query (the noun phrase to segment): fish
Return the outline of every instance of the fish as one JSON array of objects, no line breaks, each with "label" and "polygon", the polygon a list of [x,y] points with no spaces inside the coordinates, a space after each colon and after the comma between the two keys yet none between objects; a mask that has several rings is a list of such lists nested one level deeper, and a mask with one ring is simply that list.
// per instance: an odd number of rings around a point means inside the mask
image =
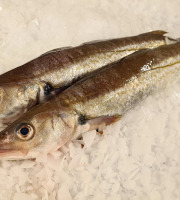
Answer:
[{"label": "fish", "polygon": [[108,65],[100,71],[82,79],[46,103],[38,105],[27,112],[19,118],[4,130],[0,132],[0,159],[20,159],[35,158],[42,153],[49,153],[58,149],[68,142],[80,137],[82,133],[92,130],[101,129],[121,119],[126,112],[154,92],[162,90],[178,75],[180,75],[180,43],[177,43],[158,47],[153,49],[145,49],[134,53],[114,63]]},{"label": "fish", "polygon": [[46,53],[35,59],[0,76],[0,130],[6,127],[28,110],[39,104],[46,102],[58,94],[83,77],[96,70],[110,63],[118,60],[140,49],[147,48],[153,48],[158,46],[165,45],[170,42],[175,42],[176,41],[163,35],[167,32],[161,31],[152,31],[152,32],[141,34],[137,36],[101,41],[89,42],[76,47],[71,47],[56,49]]}]

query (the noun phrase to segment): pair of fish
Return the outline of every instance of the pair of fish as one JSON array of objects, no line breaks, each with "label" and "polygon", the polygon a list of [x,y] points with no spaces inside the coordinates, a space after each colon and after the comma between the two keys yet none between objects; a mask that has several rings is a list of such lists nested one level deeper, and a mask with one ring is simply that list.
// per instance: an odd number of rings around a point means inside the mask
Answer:
[{"label": "pair of fish", "polygon": [[37,104],[47,101],[53,96],[61,92],[82,77],[108,64],[118,60],[138,50],[145,48],[152,48],[166,44],[166,38],[163,31],[156,31],[147,33],[132,37],[123,38],[104,41],[100,41],[84,44],[80,46],[72,48],[64,48],[51,51],[33,60],[28,63],[10,71],[0,76],[0,128],[3,129],[17,119],[22,114]]},{"label": "pair of fish", "polygon": [[[1,92],[1,121],[3,125],[10,125],[0,133],[0,158],[12,159],[31,158],[35,157],[41,152],[49,152],[57,149],[70,140],[79,137],[82,133],[93,129],[97,129],[114,122],[138,101],[168,80],[180,71],[179,63],[180,61],[180,43],[165,37],[163,31],[156,31],[137,36],[126,38],[110,40],[85,44],[79,47],[63,49],[52,51],[22,66],[0,76]],[[46,101],[47,102],[32,108],[33,106]],[[57,96],[49,101],[49,98],[55,95]],[[21,112],[26,114],[19,117]],[[8,124],[17,119],[12,125]],[[167,41],[174,44],[167,45]]]}]

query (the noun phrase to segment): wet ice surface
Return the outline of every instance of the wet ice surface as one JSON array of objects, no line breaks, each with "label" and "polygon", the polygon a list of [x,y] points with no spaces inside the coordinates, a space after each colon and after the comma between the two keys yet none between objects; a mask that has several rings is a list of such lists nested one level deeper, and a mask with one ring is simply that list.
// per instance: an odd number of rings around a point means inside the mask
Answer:
[{"label": "wet ice surface", "polygon": [[[93,131],[83,134],[83,140],[71,142],[58,151],[51,155],[38,157],[36,161],[32,160],[18,161],[0,161],[0,200],[40,200],[55,200],[82,200],[86,199],[93,200],[129,200],[147,200],[169,200],[180,199],[180,103],[180,79],[178,78],[165,89],[152,95],[125,114],[121,121],[111,126],[107,127],[102,136]],[[86,41],[133,35],[152,30],[161,29],[169,31],[171,36],[180,37],[179,14],[180,1],[162,1],[158,0],[146,1],[111,1],[104,0],[88,3],[82,0],[75,1],[55,0],[49,1],[45,0],[29,1],[18,0],[14,1],[6,0],[0,0],[0,69],[1,73],[26,62],[49,50],[63,46],[77,45]],[[86,145],[81,149],[81,143]]]}]

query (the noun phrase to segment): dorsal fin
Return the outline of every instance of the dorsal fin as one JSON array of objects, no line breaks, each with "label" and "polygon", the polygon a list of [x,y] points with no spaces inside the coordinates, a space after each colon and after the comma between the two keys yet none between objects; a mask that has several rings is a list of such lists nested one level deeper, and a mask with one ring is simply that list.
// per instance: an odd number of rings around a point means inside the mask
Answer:
[{"label": "dorsal fin", "polygon": [[41,55],[40,56],[40,57],[50,53],[53,53],[58,51],[62,51],[73,47],[71,46],[66,46],[68,47],[63,47],[54,49],[47,52]]},{"label": "dorsal fin", "polygon": [[152,34],[163,35],[167,33],[168,33],[168,32],[161,30],[156,30],[154,31],[148,32]]}]

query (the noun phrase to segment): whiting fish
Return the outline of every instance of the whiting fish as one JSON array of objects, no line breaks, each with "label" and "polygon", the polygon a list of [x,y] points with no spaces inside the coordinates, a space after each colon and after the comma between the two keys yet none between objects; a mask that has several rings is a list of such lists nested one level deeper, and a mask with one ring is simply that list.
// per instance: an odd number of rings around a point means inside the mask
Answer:
[{"label": "whiting fish", "polygon": [[79,137],[84,132],[94,129],[100,129],[105,125],[111,124],[116,121],[128,110],[145,97],[154,91],[163,88],[167,82],[170,82],[174,76],[179,75],[180,71],[180,43],[171,44],[152,49],[141,50],[126,57],[115,63],[107,65],[104,69],[77,82],[66,90],[53,99],[32,109],[26,113],[11,125],[0,133],[0,159],[20,159],[36,157],[39,153],[43,152],[47,153],[57,149],[63,145],[68,141]]},{"label": "whiting fish", "polygon": [[87,74],[102,67],[107,64],[118,60],[140,49],[147,48],[152,48],[164,45],[168,42],[173,42],[175,41],[164,36],[165,31],[154,31],[152,32],[146,33],[136,36],[124,38],[93,42],[84,44],[78,47],[57,49],[49,52],[27,63],[0,76],[0,129],[4,128],[15,120],[21,115],[34,106],[42,102],[49,100],[49,98],[61,92],[75,82]]}]

